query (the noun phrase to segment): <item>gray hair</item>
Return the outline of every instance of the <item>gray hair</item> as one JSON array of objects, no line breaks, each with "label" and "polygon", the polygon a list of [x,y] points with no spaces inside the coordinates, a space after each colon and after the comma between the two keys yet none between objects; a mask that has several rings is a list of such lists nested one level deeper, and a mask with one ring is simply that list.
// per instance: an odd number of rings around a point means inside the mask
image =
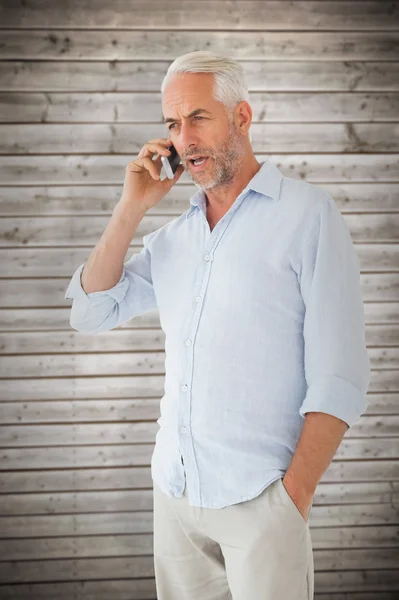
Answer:
[{"label": "gray hair", "polygon": [[[238,61],[226,57],[209,51],[194,51],[177,57],[169,67],[161,83],[161,93],[163,94],[165,89],[173,75],[179,73],[191,73],[208,72],[213,74],[214,87],[213,96],[216,100],[224,104],[228,111],[232,111],[238,103],[244,100],[249,103],[249,95],[245,73],[241,65]],[[252,140],[251,127],[249,130],[249,139]]]}]

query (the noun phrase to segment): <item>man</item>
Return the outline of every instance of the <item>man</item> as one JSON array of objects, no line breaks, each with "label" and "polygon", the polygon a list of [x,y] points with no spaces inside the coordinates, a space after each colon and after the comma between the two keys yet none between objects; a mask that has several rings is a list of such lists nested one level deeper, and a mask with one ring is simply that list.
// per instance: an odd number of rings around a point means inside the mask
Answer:
[{"label": "man", "polygon": [[[234,600],[311,600],[314,592],[314,570],[309,518],[315,488],[332,460],[345,432],[366,409],[370,367],[366,346],[358,261],[346,223],[329,195],[306,182],[283,176],[270,160],[258,164],[248,134],[252,118],[242,67],[235,61],[204,51],[181,56],[168,69],[162,90],[162,111],[171,137],[150,140],[127,167],[122,195],[100,240],[87,261],[76,270],[65,297],[72,298],[71,326],[81,331],[97,332],[111,329],[133,317],[157,308],[166,338],[165,387],[151,468],[154,485],[154,559],[158,600],[221,600],[232,596]],[[185,168],[198,189],[185,213],[143,238],[144,248],[124,264],[125,255],[143,215],[170,190]],[[160,180],[161,155],[167,156],[172,142],[182,160],[173,180]]]}]

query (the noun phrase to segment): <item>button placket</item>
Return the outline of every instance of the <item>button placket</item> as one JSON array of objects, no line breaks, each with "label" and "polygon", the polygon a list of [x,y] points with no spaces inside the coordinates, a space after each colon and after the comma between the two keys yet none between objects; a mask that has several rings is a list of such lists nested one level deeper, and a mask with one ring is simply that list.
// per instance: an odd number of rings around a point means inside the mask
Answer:
[{"label": "button placket", "polygon": [[[180,432],[184,435],[180,441],[181,449],[185,452],[186,464],[189,462],[189,473],[194,488],[192,492],[194,501],[199,504],[202,502],[198,470],[194,450],[192,436],[188,435],[190,431],[189,416],[191,413],[191,394],[189,388],[191,386],[192,376],[194,370],[193,353],[195,337],[200,323],[200,319],[202,312],[203,302],[207,290],[211,272],[211,267],[215,251],[234,214],[244,199],[244,195],[242,195],[217,224],[208,237],[208,242],[205,249],[207,251],[203,256],[202,268],[198,269],[197,279],[194,284],[194,289],[198,289],[199,293],[195,298],[196,305],[188,322],[187,332],[184,338],[186,347],[191,350],[187,353],[187,359],[183,372],[183,376],[187,383],[181,384],[181,390],[188,393],[182,405],[184,409]],[[202,218],[208,221],[201,210]]]}]

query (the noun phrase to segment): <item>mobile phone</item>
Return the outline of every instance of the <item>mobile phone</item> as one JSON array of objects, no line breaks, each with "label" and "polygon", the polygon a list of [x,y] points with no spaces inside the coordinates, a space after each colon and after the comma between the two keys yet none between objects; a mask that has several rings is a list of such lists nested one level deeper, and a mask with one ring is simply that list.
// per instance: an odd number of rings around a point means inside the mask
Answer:
[{"label": "mobile phone", "polygon": [[176,150],[173,144],[169,147],[171,154],[168,156],[161,156],[161,159],[166,176],[172,180],[181,161],[181,159]]}]

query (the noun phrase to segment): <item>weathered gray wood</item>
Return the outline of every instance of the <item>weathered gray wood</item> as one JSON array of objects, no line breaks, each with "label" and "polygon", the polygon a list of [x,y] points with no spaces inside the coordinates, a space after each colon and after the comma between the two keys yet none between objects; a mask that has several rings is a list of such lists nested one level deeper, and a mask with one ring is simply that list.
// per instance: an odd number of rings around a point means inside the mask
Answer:
[{"label": "weathered gray wood", "polygon": [[[143,145],[150,139],[168,136],[168,130],[160,119],[160,123],[140,124],[103,123],[91,124],[0,124],[0,154],[57,154],[68,153],[72,147],[79,154],[101,153],[110,154],[119,153],[129,153],[136,156]],[[399,152],[399,122],[361,123],[254,123],[251,127],[253,152],[294,153],[322,153],[326,152],[347,153],[363,152],[372,153]]]},{"label": "weathered gray wood", "polygon": [[[362,535],[367,532],[368,527],[374,527],[374,531],[392,530],[397,524],[397,517],[394,512],[395,507],[388,501],[389,495],[379,496],[378,489],[389,484],[375,483],[370,484],[370,498],[375,504],[361,504],[367,497],[366,485],[358,483],[345,484],[345,495],[339,493],[338,484],[328,484],[320,483],[315,493],[310,523],[312,535],[319,544],[337,534],[349,544],[349,540],[342,526],[351,527],[353,534],[352,539],[356,539],[356,531]],[[152,506],[147,510],[135,511],[134,502],[129,511],[101,513],[62,514],[6,516],[0,518],[0,529],[4,538],[31,538],[50,537],[133,534],[153,533],[153,517]],[[336,506],[322,506],[323,499],[319,492],[323,487],[330,490]],[[340,510],[344,521],[337,521]],[[373,516],[376,520],[376,524],[372,525]],[[85,492],[77,492],[77,497]],[[45,493],[39,496],[47,497]],[[122,493],[115,490],[115,494]]]},{"label": "weathered gray wood", "polygon": [[[56,598],[62,600],[107,600],[157,600],[156,592],[155,579],[151,578],[143,579],[131,579],[127,578],[122,580],[96,581],[85,581],[83,586],[81,582],[61,582],[1,585],[0,591],[3,600],[47,600]],[[330,591],[326,593],[315,593],[315,600],[397,600],[398,579],[394,571],[385,570],[377,570],[369,577],[367,571],[352,571],[345,573],[345,578],[340,571],[320,572],[315,573],[315,580],[318,587]],[[355,592],[341,592],[349,586],[355,589]],[[371,592],[367,591],[371,586],[375,589],[384,590]],[[397,591],[386,591],[388,589]]]},{"label": "weathered gray wood", "polygon": [[[315,599],[324,600],[395,600],[399,587],[398,563],[399,425],[399,195],[398,105],[399,79],[398,3],[345,1],[300,2],[237,0],[221,13],[219,1],[171,1],[167,19],[154,0],[123,1],[64,2],[62,11],[51,0],[1,3],[2,46],[0,52],[0,216],[4,244],[0,251],[0,354],[2,425],[0,429],[0,539],[0,553],[0,597],[5,599],[156,600],[152,555],[153,499],[150,464],[164,387],[164,336],[157,311],[134,318],[116,330],[97,335],[82,335],[69,327],[70,303],[63,296],[74,269],[86,259],[103,231],[121,192],[125,167],[146,140],[162,134],[160,84],[169,64],[179,54],[203,47],[238,58],[245,68],[253,111],[253,146],[259,162],[269,157],[285,175],[319,185],[333,197],[348,224],[359,257],[366,324],[366,339],[372,368],[367,411],[346,434],[316,491],[310,522],[315,558]],[[141,250],[142,236],[183,213],[196,189],[186,172],[168,196],[149,211],[126,257]]]},{"label": "weathered gray wood", "polygon": [[[72,304],[72,300],[65,300],[64,296],[70,279],[71,278],[47,279],[11,279],[2,281],[2,293],[0,296],[0,307],[3,308],[18,306],[21,308],[36,307],[59,307]],[[362,295],[365,302],[395,302],[399,296],[399,273],[361,273],[360,278]]]},{"label": "weathered gray wood", "polygon": [[[56,156],[0,156],[0,179],[3,185],[41,185],[46,184],[69,185],[93,184],[98,185],[117,185],[122,190],[125,167],[132,158],[132,154],[118,155],[64,155]],[[278,154],[255,152],[256,159],[261,162],[269,158],[286,176],[304,180],[314,184],[357,182],[361,183],[390,182],[398,183],[399,179],[399,154],[371,154],[361,153],[339,154],[329,153],[330,149],[324,154],[297,154],[290,149],[286,154]],[[176,190],[180,185],[189,184],[193,185],[188,175],[184,172],[176,185]],[[185,196],[187,202],[190,194]],[[155,137],[160,135],[159,129]],[[174,189],[169,194],[174,195]],[[151,138],[146,136],[145,141]],[[193,188],[193,193],[197,190]]]},{"label": "weathered gray wood", "polygon": [[[0,562],[0,583],[6,583],[52,581],[62,580],[71,581],[85,579],[139,577],[154,577],[154,567],[152,555],[147,556],[95,558],[67,559],[54,559],[49,570],[48,562],[39,560],[15,562],[8,561]],[[399,559],[399,548],[376,548],[374,549],[359,549],[314,551],[314,565],[315,571],[329,570],[336,571],[353,570],[362,568],[369,569],[394,569]]]},{"label": "weathered gray wood", "polygon": [[[71,277],[77,267],[82,263],[86,262],[93,248],[58,248],[54,247],[44,248],[30,246],[23,248],[14,248],[0,249],[0,277],[4,278],[39,277]],[[355,242],[355,247],[359,260],[361,271],[399,271],[399,244],[387,242],[383,244],[375,243]],[[140,252],[142,245],[132,244],[125,258],[125,262],[134,254]],[[382,217],[389,223],[389,215]],[[355,216],[350,216],[351,221],[355,221]]]},{"label": "weathered gray wood", "polygon": [[[61,424],[40,424],[10,425],[0,428],[0,447],[6,448],[30,446],[89,445],[98,444],[137,443],[152,443],[160,426],[154,421],[140,421],[137,416],[135,421],[127,422],[97,422],[88,423],[76,422]],[[398,435],[399,415],[391,415],[373,416],[364,414],[346,431],[344,439],[356,437],[390,437]],[[375,475],[375,479],[385,479],[386,475],[383,469],[383,462],[369,464],[371,472],[378,471]],[[386,467],[399,475],[396,463],[387,463]],[[354,479],[358,477],[361,470],[361,463],[356,463],[360,466],[355,470]],[[351,464],[345,468],[352,468]]]},{"label": "weathered gray wood", "polygon": [[[163,351],[165,344],[165,334],[163,330],[143,329],[133,330],[119,327],[112,330],[94,335],[75,331],[71,327],[69,332],[57,331],[52,331],[0,333],[0,354],[24,355],[37,354],[62,354],[62,360],[67,360],[65,352],[87,353],[100,352],[105,356],[104,360],[108,360],[110,352],[130,352]],[[399,323],[389,325],[366,325],[365,331],[367,344],[380,346],[376,348],[370,347],[368,351],[373,367],[392,368],[398,365],[397,346],[399,342]],[[123,367],[125,356],[121,356],[121,372]],[[12,376],[8,368],[3,371]],[[85,360],[81,355],[78,360]],[[49,357],[43,360],[54,360]],[[32,366],[38,363],[30,362]],[[91,360],[89,356],[88,367]],[[14,357],[18,363],[18,357]],[[57,368],[57,362],[53,365]],[[23,370],[26,376],[25,366]],[[16,369],[21,370],[19,365]],[[100,363],[102,358],[98,357]]]},{"label": "weathered gray wood", "polygon": [[[0,308],[0,331],[8,332],[11,331],[49,331],[60,330],[72,332],[69,322],[70,314],[70,307],[65,306],[64,308],[54,308],[50,307],[46,308]],[[399,303],[394,301],[390,302],[375,302],[365,301],[363,306],[365,315],[366,323],[379,325],[396,323],[399,319]],[[154,310],[131,319],[114,330],[134,329],[142,327],[151,327],[160,328],[159,314],[158,310]],[[369,335],[372,336],[372,332],[369,329]],[[388,339],[389,343],[389,336],[383,340]]]},{"label": "weathered gray wood", "polygon": [[[161,329],[140,329],[132,330],[117,328],[111,331],[99,333],[95,335],[85,334],[71,329],[69,332],[45,332],[47,331],[20,333],[16,332],[10,333],[0,333],[0,354],[19,354],[24,355],[44,353],[62,353],[67,350],[79,353],[90,352],[99,352],[103,353],[114,352],[151,352],[155,350],[163,352],[165,344],[165,332]],[[399,325],[382,328],[381,339],[385,339],[385,329],[399,333]],[[373,325],[372,329],[380,328]],[[143,356],[136,358],[141,361]]]},{"label": "weathered gray wood", "polygon": [[[66,62],[49,60],[7,61],[0,61],[0,90],[8,92],[15,91],[41,91],[75,92],[79,91],[94,92],[102,91],[107,92],[159,92],[162,79],[169,65],[164,61],[129,60],[125,61],[103,61],[83,60]],[[269,61],[245,60],[244,65],[249,92],[262,91],[332,91],[336,92],[345,91],[387,92],[399,90],[399,62],[387,62],[374,60],[370,62],[341,60],[325,61],[322,56],[317,60],[308,61],[282,60],[278,58]],[[237,60],[241,62],[238,55]]]},{"label": "weathered gray wood", "polygon": [[[157,600],[155,579],[150,577],[141,579],[137,578],[132,579],[128,577],[120,580],[115,579],[92,581],[85,579],[84,581],[70,582],[31,583],[27,584],[22,583],[7,585],[8,584],[0,585],[0,597],[4,600],[54,600],[54,598],[60,600]],[[386,600],[384,597],[380,600]]]},{"label": "weathered gray wood", "polygon": [[[95,92],[83,94],[57,93],[46,92],[40,93],[2,92],[0,96],[0,123],[102,123],[106,122],[115,123],[157,122],[160,118],[162,98],[160,93],[141,93]],[[267,92],[250,92],[250,102],[253,112],[252,123],[285,122],[320,122],[328,116],[328,120],[333,122],[396,121],[399,110],[399,96],[397,92],[340,93],[320,92],[316,95],[310,92]]]},{"label": "weathered gray wood", "polygon": [[167,19],[158,8],[157,0],[134,0],[134,11],[124,0],[114,0],[112,7],[104,0],[90,0],[79,6],[66,4],[66,10],[59,11],[50,0],[42,0],[33,4],[11,2],[5,3],[0,12],[0,18],[4,26],[11,28],[63,28],[68,27],[90,29],[118,29],[170,29],[172,22],[175,29],[225,29],[296,30],[351,30],[394,29],[398,16],[397,6],[393,3],[386,3],[374,0],[360,3],[345,0],[338,5],[333,1],[320,2],[308,1],[292,3],[288,12],[283,2],[250,0],[239,0],[230,5],[228,10],[221,12],[218,0],[202,0],[201,5],[194,0],[169,0]]},{"label": "weathered gray wood", "polygon": [[179,31],[177,35],[169,31],[79,30],[63,29],[56,31],[39,29],[37,30],[5,30],[2,35],[2,59],[25,60],[37,59],[68,60],[131,60],[133,55],[136,60],[163,60],[171,62],[179,55],[202,48],[243,60],[351,60],[397,60],[399,41],[399,34],[395,31],[345,31],[323,32],[322,37],[318,31],[294,32],[269,31],[266,37],[262,31],[196,31],[194,36],[191,31]]},{"label": "weathered gray wood", "polygon": [[[24,379],[4,379],[2,385],[2,401],[52,400],[55,395],[58,400],[64,400],[98,398],[131,398],[133,389],[136,397],[158,397],[162,395],[164,387],[164,374],[156,375],[149,374],[130,376],[126,375],[107,377],[83,377]],[[399,391],[399,370],[393,369],[373,369],[371,373],[368,393],[395,392]],[[54,381],[58,382],[56,392],[54,386]]]},{"label": "weathered gray wood", "polygon": [[[132,511],[153,511],[153,481],[148,489],[136,490],[89,491],[24,494],[0,494],[0,513],[14,519],[20,519],[22,515],[44,516],[42,518],[57,519],[61,517],[77,524],[84,522],[89,513],[109,513],[107,532],[114,522],[111,517],[120,512]],[[319,484],[315,493],[315,501],[310,518],[310,525],[316,527],[337,526],[341,527],[346,526],[398,524],[398,511],[397,502],[392,502],[392,491],[384,495],[373,494],[374,483],[370,484],[370,499],[376,502],[370,503],[368,496],[365,504],[358,500],[367,493],[366,484],[356,484],[363,487],[363,493],[357,494],[353,483],[348,483],[343,486],[343,493],[334,494],[330,486],[323,497],[322,487],[335,485],[336,492],[341,484]],[[324,505],[326,497],[330,497],[332,492],[336,505],[329,501]],[[137,512],[137,519],[141,518],[141,514]],[[321,502],[315,502],[319,496]],[[148,519],[143,522],[148,523]]]},{"label": "weathered gray wood", "polygon": [[[110,219],[109,216],[92,216],[75,217],[71,216],[7,217],[0,219],[0,247],[25,246],[46,246],[50,247],[70,245],[93,248],[100,238]],[[384,242],[396,242],[399,238],[399,211],[398,213],[356,214],[342,213],[351,234],[353,242]],[[154,231],[178,217],[155,215],[145,215],[138,226],[131,245],[141,246],[143,236]]]},{"label": "weathered gray wood", "polygon": [[[130,375],[163,374],[165,370],[165,352],[144,352],[130,351],[126,352],[92,354],[84,353],[41,355],[30,355],[17,357],[5,356],[1,357],[0,372],[0,377],[15,377],[16,379],[24,377],[55,377],[109,375]],[[391,366],[392,362],[398,369],[398,360],[393,355],[391,361],[387,360],[387,366]],[[395,349],[385,349],[387,355],[391,350],[392,356],[395,352]],[[73,350],[72,346],[67,350]]]},{"label": "weathered gray wood", "polygon": [[336,577],[334,577],[334,572],[326,573],[315,573],[315,585],[320,592],[325,591],[330,593],[336,591],[357,592],[362,594],[352,598],[350,594],[348,599],[355,600],[363,599],[368,595],[363,593],[369,591],[370,589],[375,591],[398,590],[398,580],[399,578],[397,569],[389,570],[380,570],[376,568],[375,570],[371,569],[363,571],[348,571],[336,572]]},{"label": "weathered gray wood", "polygon": [[[153,533],[137,534],[117,534],[71,537],[45,537],[23,540],[16,539],[0,540],[0,556],[6,558],[11,561],[80,558],[90,557],[137,556],[153,553]],[[397,547],[399,539],[399,528],[395,526],[373,526],[375,527],[329,528],[311,528],[312,547],[314,551],[321,549],[326,550],[360,548]],[[71,532],[76,536],[77,532]]]},{"label": "weathered gray wood", "polygon": [[[83,185],[47,187],[26,186],[0,187],[0,216],[67,215],[111,215],[114,208],[121,196],[123,179],[119,186],[81,186]],[[351,212],[356,213],[383,211],[399,212],[399,184],[386,182],[362,183],[347,182],[332,184],[318,182],[315,186],[331,195],[341,213]],[[198,189],[192,184],[181,184],[180,181],[154,206],[145,213],[149,216],[160,214],[168,215],[172,218],[181,214],[189,207],[189,199]],[[183,178],[187,180],[186,173]]]},{"label": "weathered gray wood", "polygon": [[81,536],[104,535],[133,534],[147,534],[153,532],[153,509],[137,511],[131,509],[121,512],[73,514],[69,515],[61,514],[52,515],[0,516],[0,530],[5,538],[30,538],[70,536],[72,534]]},{"label": "weathered gray wood", "polygon": [[[55,377],[94,376],[101,374],[105,376],[121,375],[160,374],[164,373],[165,354],[162,347],[158,353],[151,349],[145,352],[141,352],[136,349],[127,350],[117,349],[113,352],[104,350],[94,354],[90,352],[80,353],[79,349],[67,343],[57,352],[50,354],[39,354],[40,350],[35,354],[2,356],[0,363],[0,377],[5,378]],[[372,369],[399,369],[399,346],[394,347],[369,348],[370,365]],[[396,330],[396,343],[398,343],[398,334]],[[72,353],[65,353],[65,349]]]},{"label": "weathered gray wood", "polygon": [[[8,260],[0,260],[0,277],[4,278],[59,277],[70,277],[79,265],[86,262],[93,248],[70,247],[64,248],[51,247],[47,248],[28,246],[27,247],[0,249],[0,257],[5,256]],[[399,271],[399,243],[359,243],[355,242],[355,248],[359,259],[361,271]],[[142,244],[132,244],[125,258],[125,263],[134,253],[139,253],[142,248]],[[354,222],[356,217],[352,215],[350,219]],[[384,218],[389,222],[389,218],[387,214]]]},{"label": "weathered gray wood", "polygon": [[[70,324],[70,307],[58,308],[25,308],[17,308],[0,309],[0,331],[36,331],[63,330],[72,331]],[[117,329],[134,329],[144,327],[160,328],[159,311],[155,310],[136,317],[119,326]],[[379,315],[381,321],[384,314],[386,322],[391,322],[396,320],[396,315],[399,314],[399,305],[395,307],[394,303],[385,303],[377,306],[385,307],[384,313],[373,316],[373,321],[377,321]],[[377,312],[374,309],[373,315]]]},{"label": "weathered gray wood", "polygon": [[[3,448],[0,470],[14,470],[74,468],[82,468],[134,466],[141,466],[150,464],[154,443],[145,444],[129,443],[111,445],[89,446],[74,445],[66,446]],[[159,417],[159,400],[147,400],[146,403],[138,401],[114,401],[76,402],[69,406],[71,415],[66,415],[67,403],[57,402],[51,404],[62,404],[60,411],[51,413],[44,403],[37,403],[38,414],[34,417],[21,419],[21,423],[43,422],[48,424],[52,421],[67,422],[90,420],[94,423],[102,420],[115,421],[129,418],[154,419]],[[344,437],[334,457],[338,460],[371,459],[399,459],[399,448],[395,437],[369,439]],[[392,491],[393,481],[382,485],[380,481],[373,493],[369,483],[363,501],[371,501],[371,496],[376,497],[380,494]],[[3,403],[1,409],[5,413],[4,424],[13,423],[10,407]],[[35,406],[27,404],[28,410],[20,411],[15,406],[17,418],[21,412],[32,414]],[[97,412],[90,407],[84,412],[87,404],[98,406]],[[45,408],[47,413],[42,416]],[[137,412],[133,411],[137,405]],[[121,409],[117,404],[122,404]]]},{"label": "weathered gray wood", "polygon": [[346,593],[347,592],[339,593],[328,593],[324,594],[316,593],[314,595],[315,599],[320,600],[397,600],[397,589],[396,591],[372,592],[366,592],[368,591],[358,593],[354,592]]}]

